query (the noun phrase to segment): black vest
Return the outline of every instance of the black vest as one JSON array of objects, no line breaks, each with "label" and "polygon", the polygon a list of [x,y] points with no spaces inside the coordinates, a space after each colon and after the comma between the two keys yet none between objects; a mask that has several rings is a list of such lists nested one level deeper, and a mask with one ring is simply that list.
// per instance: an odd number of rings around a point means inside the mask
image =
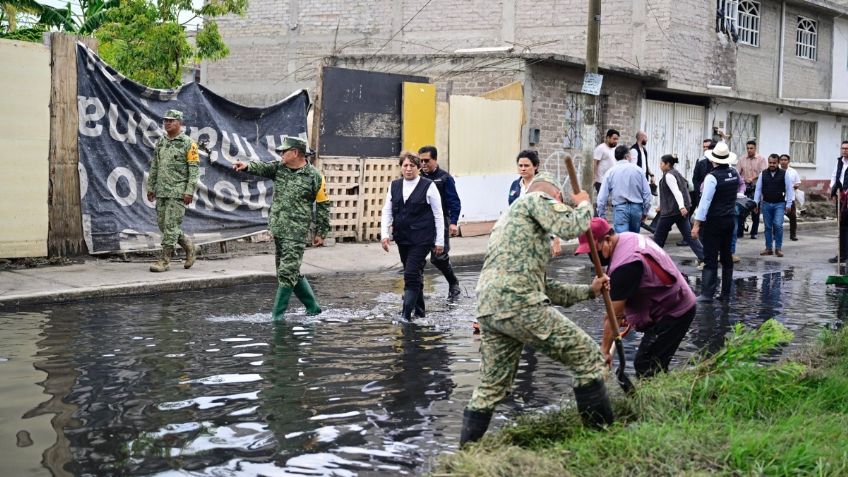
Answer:
[{"label": "black vest", "polygon": [[707,218],[712,217],[718,217],[735,215],[736,196],[739,186],[739,174],[735,169],[725,165],[719,165],[709,173],[716,179],[717,183],[714,195],[707,213]]},{"label": "black vest", "polygon": [[772,203],[785,202],[785,170],[778,168],[773,177],[771,173],[768,169],[760,173],[761,179],[761,183],[762,201]]},{"label": "black vest", "polygon": [[[449,216],[449,212],[446,201],[445,182],[445,177],[450,174],[439,167],[432,173],[427,174],[422,172],[421,176],[432,181],[436,186],[440,196],[443,214],[447,219]],[[445,220],[445,227],[447,228],[450,222]]]},{"label": "black vest", "polygon": [[676,169],[672,169],[663,176],[660,181],[660,204],[661,216],[666,217],[680,215],[679,207],[667,184],[667,180],[675,180],[679,190],[684,198],[684,205],[689,212],[691,212],[691,203],[688,191],[688,184],[685,178]]},{"label": "black vest", "polygon": [[413,245],[434,244],[436,235],[433,211],[427,201],[427,191],[432,181],[425,178],[419,178],[419,182],[406,201],[403,200],[403,178],[395,180],[391,184],[393,225],[393,237],[395,242],[400,245]]},{"label": "black vest", "polygon": [[642,157],[642,149],[637,142],[631,146],[631,150],[634,149],[637,151],[637,166],[641,168],[644,159],[645,165],[646,179],[649,178],[650,171],[649,167],[647,163],[648,156],[647,149],[645,149],[645,158]]},{"label": "black vest", "polygon": [[842,182],[843,176],[842,177],[843,171],[843,162],[841,156],[837,158],[837,167],[836,176],[835,180],[834,185],[831,189],[831,197],[835,197],[837,192],[843,190],[843,186]]}]

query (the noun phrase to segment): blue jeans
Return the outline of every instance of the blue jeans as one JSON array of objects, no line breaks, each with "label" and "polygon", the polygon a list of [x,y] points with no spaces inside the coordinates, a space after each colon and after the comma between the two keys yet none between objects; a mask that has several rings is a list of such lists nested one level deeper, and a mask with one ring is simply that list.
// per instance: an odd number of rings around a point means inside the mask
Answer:
[{"label": "blue jeans", "polygon": [[769,203],[771,202],[762,202],[761,207],[763,218],[765,233],[765,237],[766,249],[781,249],[783,241],[783,229],[785,206],[785,202]]},{"label": "blue jeans", "polygon": [[642,204],[626,203],[613,206],[613,226],[615,233],[630,232],[639,233],[643,212],[643,208]]}]

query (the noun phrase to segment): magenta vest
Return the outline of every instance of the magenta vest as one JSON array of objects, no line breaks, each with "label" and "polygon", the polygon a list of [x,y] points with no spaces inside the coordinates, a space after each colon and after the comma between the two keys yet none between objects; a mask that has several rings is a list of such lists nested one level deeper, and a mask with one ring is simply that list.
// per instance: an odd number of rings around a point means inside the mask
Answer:
[{"label": "magenta vest", "polygon": [[[696,298],[688,284],[669,255],[653,241],[637,233],[623,232],[618,235],[618,241],[606,274],[611,276],[614,269],[640,259],[643,264],[643,273],[638,293],[627,300],[625,304],[625,316],[629,323],[638,331],[644,331],[666,316],[680,317],[695,305]],[[650,258],[655,261],[659,268],[667,272],[675,281],[670,285],[665,285],[649,264]]]}]

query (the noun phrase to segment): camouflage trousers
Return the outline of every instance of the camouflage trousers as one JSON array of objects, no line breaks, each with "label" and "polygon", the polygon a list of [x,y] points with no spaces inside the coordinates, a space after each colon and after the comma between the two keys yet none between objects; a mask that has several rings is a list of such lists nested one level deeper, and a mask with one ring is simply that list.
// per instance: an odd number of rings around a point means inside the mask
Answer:
[{"label": "camouflage trousers", "polygon": [[182,234],[181,225],[185,212],[186,207],[181,198],[156,198],[157,223],[162,235],[162,239],[161,243],[162,247],[176,247],[178,240]]},{"label": "camouflage trousers", "polygon": [[540,305],[522,310],[520,315],[498,319],[497,315],[478,317],[482,334],[481,351],[482,356],[481,371],[481,382],[474,391],[467,408],[473,411],[492,411],[511,389],[515,378],[522,349],[525,344],[565,365],[573,374],[574,386],[582,386],[605,376],[606,370],[603,357],[598,344],[588,334],[551,306]]},{"label": "camouflage trousers", "polygon": [[275,238],[275,266],[277,278],[279,286],[283,287],[294,288],[300,277],[300,269],[305,249],[305,244],[301,242],[288,240],[283,240]]}]

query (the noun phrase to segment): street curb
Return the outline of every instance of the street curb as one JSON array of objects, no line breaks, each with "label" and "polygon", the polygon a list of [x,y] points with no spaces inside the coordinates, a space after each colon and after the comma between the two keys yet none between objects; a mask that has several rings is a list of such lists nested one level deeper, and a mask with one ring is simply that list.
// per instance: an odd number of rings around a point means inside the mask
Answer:
[{"label": "street curb", "polygon": [[[0,296],[0,310],[31,305],[57,304],[67,302],[123,296],[143,295],[220,288],[238,285],[266,283],[275,283],[276,275],[270,272],[247,272],[220,277],[185,278],[147,283],[139,283],[71,289],[57,291],[5,296]],[[451,256],[452,264],[458,266],[479,264],[485,259],[485,250],[478,252],[470,252]],[[385,271],[381,268],[363,268],[356,271],[317,270],[308,274],[321,276],[336,275],[349,275]],[[817,230],[836,226],[836,220],[822,220],[813,222],[799,222],[798,226],[799,230]],[[562,255],[553,260],[561,260],[572,256],[577,246],[577,240],[573,239],[561,243]],[[681,236],[675,227],[668,237],[676,239]],[[399,269],[399,263],[389,269]]]},{"label": "street curb", "polygon": [[273,283],[276,279],[275,273],[251,273],[215,278],[208,277],[184,279],[151,283],[143,283],[93,287],[65,290],[54,292],[44,292],[0,297],[0,310],[7,308],[41,304],[54,304],[92,299],[98,299],[121,296],[140,295],[198,290],[213,288],[220,288],[237,285],[264,283]]}]

